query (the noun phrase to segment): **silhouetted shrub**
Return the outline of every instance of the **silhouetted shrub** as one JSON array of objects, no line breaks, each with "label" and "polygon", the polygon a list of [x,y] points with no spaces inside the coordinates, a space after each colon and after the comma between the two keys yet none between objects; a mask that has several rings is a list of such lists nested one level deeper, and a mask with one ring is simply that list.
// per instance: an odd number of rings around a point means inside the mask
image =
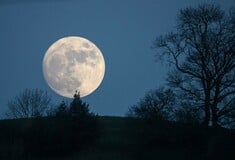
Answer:
[{"label": "silhouetted shrub", "polygon": [[175,111],[174,117],[175,115],[175,120],[178,122],[185,123],[196,124],[200,124],[202,121],[201,115],[201,110],[197,109],[199,108],[188,106],[183,106],[179,108]]},{"label": "silhouetted shrub", "polygon": [[172,118],[172,107],[175,101],[174,94],[171,89],[167,89],[159,88],[161,89],[153,90],[149,91],[137,104],[129,108],[129,110],[127,114],[128,116],[133,117],[141,118],[141,119],[154,121],[169,120]]},{"label": "silhouetted shrub", "polygon": [[32,125],[29,129],[25,137],[25,151],[27,152],[26,157],[33,156],[39,157],[50,156],[61,156],[70,154],[75,152],[79,152],[81,150],[94,143],[97,138],[98,138],[99,134],[98,135],[97,119],[95,115],[89,111],[88,105],[85,103],[83,103],[79,96],[74,98],[69,107],[62,103],[56,110],[57,111],[53,116],[49,117],[37,118],[33,119]]}]

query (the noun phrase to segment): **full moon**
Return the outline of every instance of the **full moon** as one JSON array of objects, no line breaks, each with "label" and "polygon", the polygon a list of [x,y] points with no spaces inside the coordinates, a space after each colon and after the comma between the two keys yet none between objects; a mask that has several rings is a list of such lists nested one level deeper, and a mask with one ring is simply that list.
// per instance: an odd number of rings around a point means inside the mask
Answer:
[{"label": "full moon", "polygon": [[95,44],[88,40],[84,38],[80,37],[71,36],[69,37],[61,38],[50,46],[46,52],[43,61],[43,74],[46,81],[50,88],[58,94],[65,97],[72,98],[76,90],[79,91],[81,97],[87,96],[97,89],[101,83],[103,79],[105,71],[105,63],[104,58],[101,52]]}]

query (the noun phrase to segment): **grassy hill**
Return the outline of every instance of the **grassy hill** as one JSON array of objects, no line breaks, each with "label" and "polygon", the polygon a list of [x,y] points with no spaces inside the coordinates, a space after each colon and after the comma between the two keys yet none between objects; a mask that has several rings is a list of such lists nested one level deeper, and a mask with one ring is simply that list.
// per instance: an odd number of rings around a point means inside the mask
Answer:
[{"label": "grassy hill", "polygon": [[[77,153],[63,157],[50,158],[45,157],[41,158],[33,158],[36,160],[108,160],[166,160],[188,160],[188,159],[192,160],[215,159],[221,157],[224,159],[234,159],[234,153],[235,145],[234,131],[228,131],[224,129],[215,130],[209,129],[204,129],[196,126],[181,124],[174,124],[165,122],[155,123],[147,123],[143,121],[135,119],[122,117],[114,117],[104,116],[102,117],[98,117],[98,125],[100,129],[100,137],[97,137],[96,143]],[[20,137],[18,133],[31,125],[31,121],[26,119],[22,119],[20,120],[4,120],[0,121],[0,130],[8,128],[13,136]],[[16,154],[13,152],[20,152],[22,143],[23,143],[19,137],[13,144],[9,145],[9,138],[7,134],[1,133],[0,136],[0,154]],[[8,151],[7,147],[11,147],[11,153],[5,153]]]},{"label": "grassy hill", "polygon": [[[102,160],[157,160],[155,159],[162,160],[185,160],[189,159],[193,160],[204,159],[205,153],[201,154],[199,150],[195,150],[191,151],[182,146],[171,144],[165,144],[164,139],[169,136],[164,132],[170,132],[174,135],[179,134],[185,129],[184,127],[178,130],[178,133],[176,130],[172,132],[175,126],[174,127],[164,123],[154,124],[150,124],[148,125],[143,121],[135,119],[122,117],[100,117],[99,124],[102,130],[101,136],[97,145],[90,149],[81,153],[80,155],[72,157],[65,160],[73,160],[77,159],[86,160],[95,160],[93,159]],[[160,141],[155,139],[155,135],[159,139]],[[159,144],[154,144],[159,142]],[[161,143],[161,139],[163,140]]]}]

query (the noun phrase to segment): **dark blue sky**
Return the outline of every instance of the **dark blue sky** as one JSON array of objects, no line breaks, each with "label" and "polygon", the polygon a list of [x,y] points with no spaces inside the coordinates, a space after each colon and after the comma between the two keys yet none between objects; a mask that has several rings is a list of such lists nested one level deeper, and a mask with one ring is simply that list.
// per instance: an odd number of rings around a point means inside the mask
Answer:
[{"label": "dark blue sky", "polygon": [[91,110],[100,115],[125,115],[129,107],[137,102],[149,90],[164,85],[164,80],[167,70],[163,65],[154,62],[154,52],[151,48],[152,42],[156,37],[172,30],[176,24],[176,17],[179,9],[191,6],[193,7],[204,2],[219,4],[223,9],[227,9],[234,4],[234,0],[56,0],[20,0],[0,0],[0,41],[1,50],[0,65],[0,86],[1,90],[0,95],[0,115],[3,117],[7,109],[7,101],[15,96],[26,88],[38,88],[49,92],[52,97],[55,104],[60,103],[64,98],[57,95],[50,89],[44,80],[42,72],[42,60],[46,51],[51,44],[60,38],[67,36],[82,36],[92,41],[99,47],[103,54],[106,62],[106,71],[104,79],[101,85],[95,92],[83,99],[90,104]]}]

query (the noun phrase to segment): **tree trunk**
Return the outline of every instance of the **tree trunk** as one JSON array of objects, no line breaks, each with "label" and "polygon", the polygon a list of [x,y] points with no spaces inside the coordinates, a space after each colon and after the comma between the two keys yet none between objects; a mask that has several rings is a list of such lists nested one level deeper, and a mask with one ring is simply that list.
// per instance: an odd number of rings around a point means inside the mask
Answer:
[{"label": "tree trunk", "polygon": [[212,127],[216,128],[217,126],[218,128],[218,118],[217,111],[217,107],[213,105],[212,107],[211,105],[212,119]]},{"label": "tree trunk", "polygon": [[[211,115],[210,110],[210,90],[209,89],[205,89],[205,100],[204,109],[205,113],[204,122],[203,122],[206,127],[210,126],[209,125]],[[207,86],[209,86],[208,84]]]},{"label": "tree trunk", "polygon": [[210,116],[210,111],[209,106],[205,105],[204,109],[205,115],[203,123],[204,126],[207,127],[209,126]]}]

